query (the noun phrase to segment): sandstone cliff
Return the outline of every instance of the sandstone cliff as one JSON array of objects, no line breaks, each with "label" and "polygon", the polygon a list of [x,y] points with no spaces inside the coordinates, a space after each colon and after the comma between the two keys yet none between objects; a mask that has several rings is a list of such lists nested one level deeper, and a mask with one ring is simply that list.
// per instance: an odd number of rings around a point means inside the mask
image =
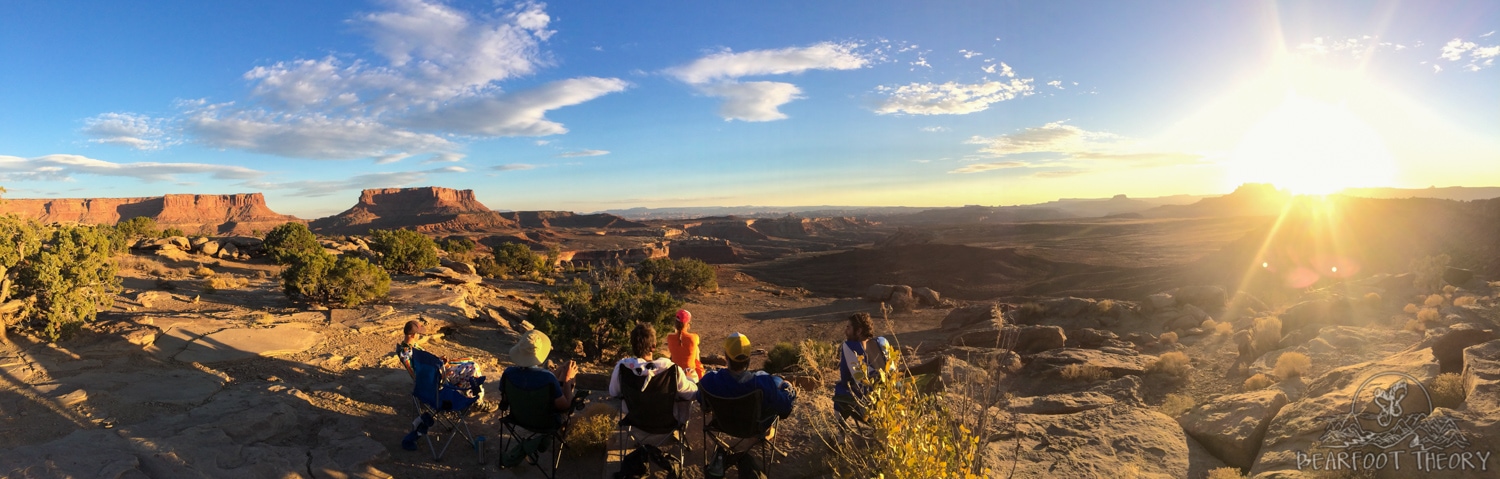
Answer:
[{"label": "sandstone cliff", "polygon": [[590,214],[578,214],[566,211],[522,211],[518,212],[502,213],[504,217],[515,222],[521,227],[532,228],[645,228],[645,224],[624,219],[618,216],[606,213]]},{"label": "sandstone cliff", "polygon": [[335,216],[318,219],[310,223],[311,230],[321,234],[367,234],[369,230],[406,228],[429,234],[469,232],[486,232],[517,229],[517,223],[491,210],[476,200],[472,190],[459,190],[437,187],[369,189],[363,191],[359,200],[353,207]]},{"label": "sandstone cliff", "polygon": [[13,199],[7,199],[0,203],[0,214],[12,214],[43,222],[49,222],[112,225],[120,221],[138,217],[151,217],[161,228],[174,227],[190,233],[229,235],[234,234],[249,234],[255,231],[263,232],[289,221],[302,221],[294,216],[278,214],[267,207],[263,195],[259,193],[215,195],[171,194],[159,197],[113,198]]}]

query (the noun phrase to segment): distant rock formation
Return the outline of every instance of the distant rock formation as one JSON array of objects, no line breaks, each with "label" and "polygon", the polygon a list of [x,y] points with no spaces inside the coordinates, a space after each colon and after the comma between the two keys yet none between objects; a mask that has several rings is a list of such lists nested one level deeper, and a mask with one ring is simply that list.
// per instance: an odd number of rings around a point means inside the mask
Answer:
[{"label": "distant rock formation", "polygon": [[114,198],[18,199],[6,199],[0,206],[0,214],[15,214],[21,217],[46,222],[113,225],[120,221],[138,217],[152,218],[161,228],[174,227],[189,233],[228,235],[250,234],[256,231],[266,231],[288,221],[303,221],[293,216],[279,214],[267,208],[263,195],[259,193],[214,195],[170,194],[159,197]]},{"label": "distant rock formation", "polygon": [[487,232],[518,229],[517,222],[489,209],[475,199],[473,190],[459,190],[437,187],[364,189],[357,204],[340,214],[312,221],[309,228],[320,234],[367,234],[369,230],[405,228],[428,234],[471,232]]},{"label": "distant rock formation", "polygon": [[645,228],[645,224],[627,220],[615,215],[606,213],[586,214],[578,214],[566,211],[519,211],[521,212],[501,213],[501,216],[516,223],[520,226],[526,228]]}]

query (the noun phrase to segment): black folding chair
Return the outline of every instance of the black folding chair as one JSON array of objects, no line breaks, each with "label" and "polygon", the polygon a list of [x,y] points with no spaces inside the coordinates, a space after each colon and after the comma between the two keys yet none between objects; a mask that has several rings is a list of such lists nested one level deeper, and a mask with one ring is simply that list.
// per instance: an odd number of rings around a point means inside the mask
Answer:
[{"label": "black folding chair", "polygon": [[[735,449],[744,447],[746,454],[757,445],[761,447],[762,465],[768,471],[773,459],[771,441],[766,439],[767,434],[774,426],[778,416],[762,417],[763,391],[758,389],[737,397],[720,397],[700,390],[700,396],[703,400],[705,419],[703,427],[704,455],[706,465],[712,463],[710,442],[720,449],[732,455]],[[734,440],[730,441],[720,436],[726,436]]]},{"label": "black folding chair", "polygon": [[[423,350],[413,350],[410,364],[414,377],[414,387],[411,395],[420,415],[430,415],[436,422],[444,425],[453,433],[460,435],[478,452],[478,445],[465,420],[469,410],[478,400],[479,389],[484,381],[484,377],[476,377],[471,391],[465,391],[447,384],[443,381],[442,372],[445,363],[443,359]],[[454,440],[442,441],[440,437],[436,440],[444,444],[439,450],[433,441],[438,435],[435,431],[429,430],[425,437],[434,461],[439,461]]]},{"label": "black folding chair", "polygon": [[[505,414],[499,421],[505,433],[501,440],[499,465],[503,468],[514,464],[506,464],[506,457],[511,448],[519,445],[525,459],[536,466],[545,478],[554,479],[561,462],[562,453],[566,446],[567,429],[571,412],[581,410],[587,391],[577,390],[571,408],[565,412],[556,411],[550,388],[546,386],[528,389],[522,388],[509,379],[508,374],[501,377],[501,388],[502,397],[499,407]],[[550,448],[553,455],[550,461],[543,462],[539,459]]]},{"label": "black folding chair", "polygon": [[[674,413],[677,408],[690,403],[678,398],[679,381],[678,366],[674,365],[667,370],[654,375],[648,383],[645,377],[626,372],[618,373],[622,402],[626,411],[617,422],[616,435],[622,448],[620,462],[623,471],[627,451],[624,447],[626,438],[647,456],[664,455],[666,460],[673,461],[670,465],[657,464],[671,471],[668,477],[677,478],[686,455],[692,450],[686,439],[687,422],[679,423]],[[667,454],[666,449],[675,449],[677,454]],[[643,472],[649,472],[649,464],[654,461],[646,461],[648,470]]]}]

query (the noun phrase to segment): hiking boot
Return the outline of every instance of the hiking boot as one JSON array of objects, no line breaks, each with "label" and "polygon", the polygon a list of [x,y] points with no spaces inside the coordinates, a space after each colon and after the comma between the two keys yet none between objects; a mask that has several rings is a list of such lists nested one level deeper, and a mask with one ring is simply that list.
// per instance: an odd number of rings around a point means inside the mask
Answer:
[{"label": "hiking boot", "polygon": [[418,451],[417,440],[420,436],[418,432],[414,430],[406,435],[401,442],[401,445],[404,450],[413,451]]},{"label": "hiking boot", "polygon": [[526,456],[523,443],[518,442],[502,454],[500,460],[500,467],[505,468],[518,466]]}]

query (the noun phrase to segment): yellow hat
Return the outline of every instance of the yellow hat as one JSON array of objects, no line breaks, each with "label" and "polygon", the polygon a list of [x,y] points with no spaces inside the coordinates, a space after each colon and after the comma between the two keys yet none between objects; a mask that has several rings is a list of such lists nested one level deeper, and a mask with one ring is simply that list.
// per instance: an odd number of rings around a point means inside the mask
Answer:
[{"label": "yellow hat", "polygon": [[544,363],[552,348],[549,338],[541,332],[533,329],[526,332],[510,350],[510,358],[516,365],[524,367],[534,367]]},{"label": "yellow hat", "polygon": [[724,346],[727,358],[736,361],[748,361],[751,351],[751,343],[747,336],[737,332],[734,332],[724,340]]}]

